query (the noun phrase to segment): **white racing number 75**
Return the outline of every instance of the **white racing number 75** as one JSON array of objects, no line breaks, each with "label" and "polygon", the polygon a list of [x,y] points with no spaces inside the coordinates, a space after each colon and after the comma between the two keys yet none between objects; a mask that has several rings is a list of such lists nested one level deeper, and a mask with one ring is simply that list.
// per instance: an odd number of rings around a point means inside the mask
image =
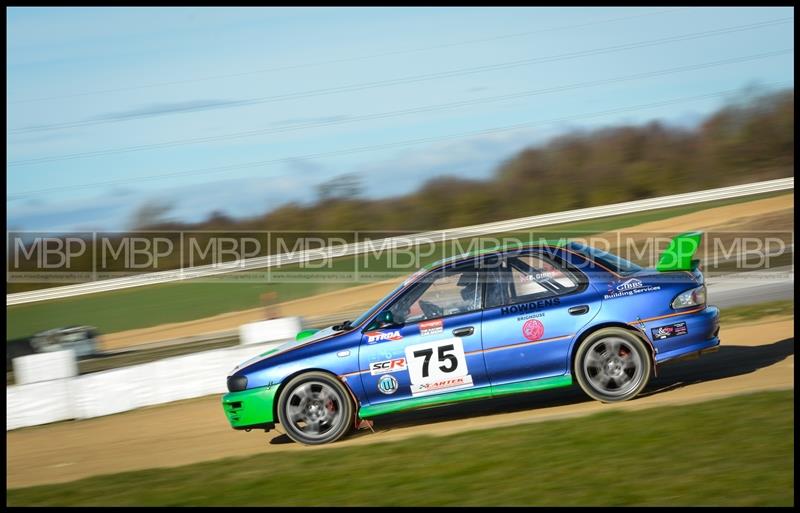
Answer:
[{"label": "white racing number 75", "polygon": [[404,349],[410,377],[412,394],[418,395],[467,387],[473,384],[468,369],[462,341],[459,337],[445,339],[408,346]]}]

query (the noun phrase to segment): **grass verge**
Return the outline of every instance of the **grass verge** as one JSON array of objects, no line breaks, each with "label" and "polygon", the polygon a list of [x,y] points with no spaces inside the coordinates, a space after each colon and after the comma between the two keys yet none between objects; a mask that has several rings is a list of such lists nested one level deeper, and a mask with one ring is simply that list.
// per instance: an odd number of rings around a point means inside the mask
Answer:
[{"label": "grass verge", "polygon": [[780,300],[736,307],[726,308],[720,310],[720,322],[724,325],[736,324],[753,321],[764,317],[781,316],[794,316],[794,300]]},{"label": "grass verge", "polygon": [[233,458],[170,469],[157,469],[94,477],[70,483],[8,490],[7,505],[369,505],[373,506],[468,505],[653,505],[790,506],[794,503],[793,472],[793,390],[752,394],[684,406],[659,407],[636,412],[608,412],[582,418],[463,433],[444,437],[421,437],[390,443]]}]

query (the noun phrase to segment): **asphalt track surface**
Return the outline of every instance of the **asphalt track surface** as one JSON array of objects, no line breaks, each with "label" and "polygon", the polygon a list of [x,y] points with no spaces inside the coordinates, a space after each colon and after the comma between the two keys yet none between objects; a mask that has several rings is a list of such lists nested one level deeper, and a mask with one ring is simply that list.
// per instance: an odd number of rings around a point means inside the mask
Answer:
[{"label": "asphalt track surface", "polygon": [[95,475],[158,467],[170,467],[223,458],[281,451],[317,451],[337,447],[386,442],[416,436],[442,436],[468,430],[492,428],[580,416],[603,411],[641,409],[655,406],[685,404],[763,390],[794,389],[794,333],[793,318],[759,320],[754,323],[721,327],[721,350],[694,360],[663,365],[641,397],[623,403],[605,404],[590,400],[576,386],[379,417],[375,420],[374,431],[362,430],[328,446],[306,447],[291,442],[279,429],[265,434],[260,431],[245,433],[230,429],[222,411],[219,395],[81,421],[71,421],[7,432],[7,488],[68,481]]},{"label": "asphalt track surface", "polygon": [[760,303],[769,301],[793,299],[794,295],[794,288],[793,271],[791,266],[787,266],[763,271],[756,271],[709,278],[707,282],[710,302],[722,308]]}]

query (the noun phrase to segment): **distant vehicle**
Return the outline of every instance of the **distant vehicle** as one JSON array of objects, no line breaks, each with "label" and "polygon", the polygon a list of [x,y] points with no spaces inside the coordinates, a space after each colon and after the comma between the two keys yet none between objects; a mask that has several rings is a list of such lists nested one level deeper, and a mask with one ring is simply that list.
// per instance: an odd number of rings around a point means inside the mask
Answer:
[{"label": "distant vehicle", "polygon": [[6,344],[7,352],[7,372],[13,369],[12,359],[32,354],[56,351],[67,349],[74,349],[77,358],[85,358],[97,355],[100,351],[100,336],[96,328],[92,326],[72,326],[68,327],[57,328],[37,333],[31,337],[12,340],[7,340]]},{"label": "distant vehicle", "polygon": [[96,328],[91,326],[69,326],[71,327],[58,328],[49,330],[35,334],[31,339],[31,346],[37,353],[50,352],[68,349],[73,349],[78,357],[92,356],[97,354],[99,345],[99,335]]},{"label": "distant vehicle", "polygon": [[450,258],[421,269],[358,318],[315,332],[311,330],[299,333],[296,340],[262,354],[236,367],[227,378],[229,393],[222,398],[223,408],[233,429],[270,429],[279,422],[290,439],[303,444],[320,444],[335,441],[350,431],[356,421],[394,412],[571,385],[575,381],[589,397],[606,403],[633,399],[645,388],[657,364],[718,349],[719,309],[707,304],[705,281],[697,260],[692,260],[703,234],[695,231],[675,237],[654,268],[644,268],[608,252],[574,242],[508,247]]}]

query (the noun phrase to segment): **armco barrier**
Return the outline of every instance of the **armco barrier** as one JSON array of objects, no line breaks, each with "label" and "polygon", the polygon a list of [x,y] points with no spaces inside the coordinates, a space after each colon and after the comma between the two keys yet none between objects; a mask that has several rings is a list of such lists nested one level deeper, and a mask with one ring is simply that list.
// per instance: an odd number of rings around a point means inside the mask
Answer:
[{"label": "armco barrier", "polygon": [[[266,350],[278,346],[282,342],[274,342],[266,344],[237,346],[162,359],[157,361],[73,377],[28,384],[7,386],[7,430],[73,419],[85,419],[118,413],[143,407],[227,392],[225,377],[236,365]],[[189,419],[171,419],[177,426]],[[220,422],[225,421],[220,408]]]}]

